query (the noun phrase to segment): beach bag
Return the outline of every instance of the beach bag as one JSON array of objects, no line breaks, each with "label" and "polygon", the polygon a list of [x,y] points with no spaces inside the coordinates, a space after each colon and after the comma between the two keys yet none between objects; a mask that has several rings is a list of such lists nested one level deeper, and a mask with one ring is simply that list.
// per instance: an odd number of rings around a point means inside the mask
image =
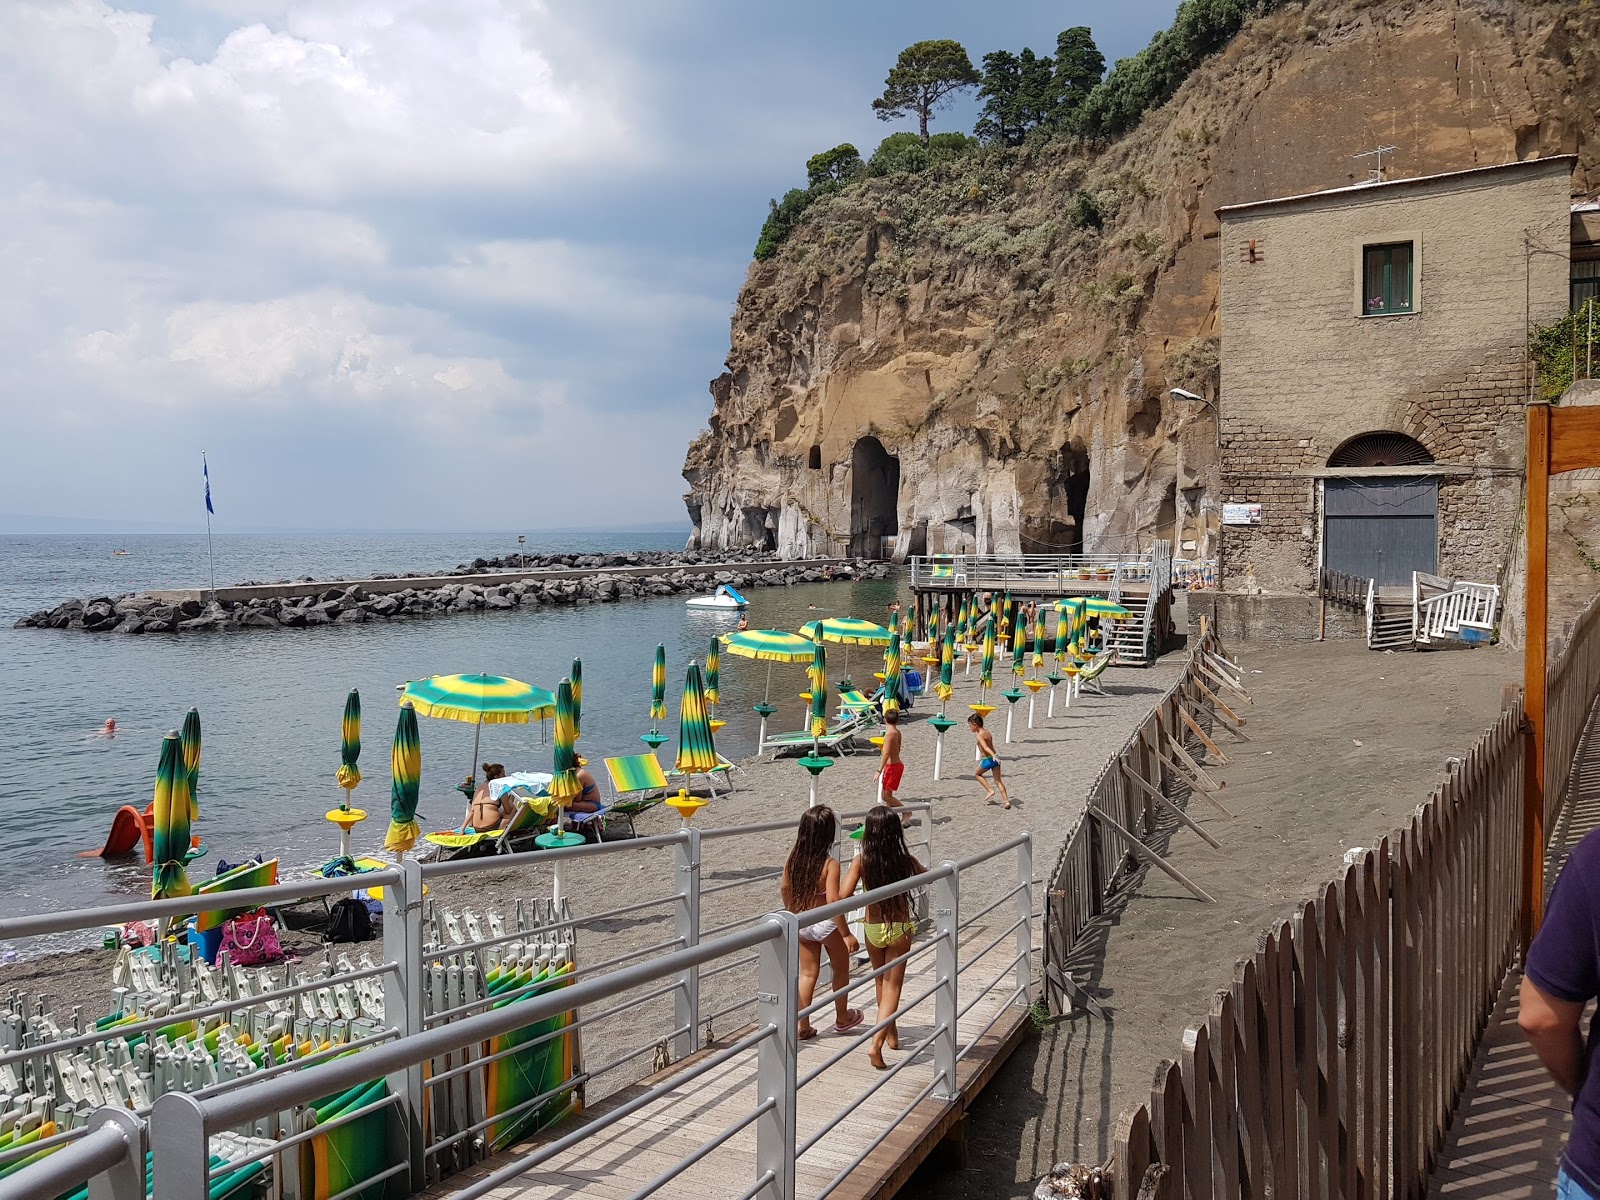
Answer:
[{"label": "beach bag", "polygon": [[254,966],[283,959],[283,953],[272,917],[263,910],[230,918],[223,926],[221,951],[227,953],[230,964],[242,966]]},{"label": "beach bag", "polygon": [[369,910],[362,901],[351,898],[338,900],[332,907],[330,922],[323,938],[324,942],[337,943],[365,942],[372,939],[374,935]]}]

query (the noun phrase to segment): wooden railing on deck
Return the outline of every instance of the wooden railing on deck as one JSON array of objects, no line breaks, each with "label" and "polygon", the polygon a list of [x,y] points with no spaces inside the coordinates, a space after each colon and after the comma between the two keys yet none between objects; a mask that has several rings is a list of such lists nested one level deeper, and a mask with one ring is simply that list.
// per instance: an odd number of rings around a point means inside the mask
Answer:
[{"label": "wooden railing on deck", "polygon": [[1554,827],[1555,813],[1565,796],[1570,773],[1592,700],[1600,688],[1600,597],[1595,597],[1574,622],[1571,635],[1560,656],[1551,663],[1547,672],[1545,828],[1547,832]]}]

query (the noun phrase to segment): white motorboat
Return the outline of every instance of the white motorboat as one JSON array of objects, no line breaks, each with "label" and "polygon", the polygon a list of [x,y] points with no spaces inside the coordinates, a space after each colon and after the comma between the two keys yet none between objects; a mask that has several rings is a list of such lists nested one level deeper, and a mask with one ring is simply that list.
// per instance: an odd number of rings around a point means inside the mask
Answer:
[{"label": "white motorboat", "polygon": [[688,607],[733,610],[739,610],[745,608],[748,602],[739,592],[727,585],[720,585],[712,595],[688,598],[685,603]]}]

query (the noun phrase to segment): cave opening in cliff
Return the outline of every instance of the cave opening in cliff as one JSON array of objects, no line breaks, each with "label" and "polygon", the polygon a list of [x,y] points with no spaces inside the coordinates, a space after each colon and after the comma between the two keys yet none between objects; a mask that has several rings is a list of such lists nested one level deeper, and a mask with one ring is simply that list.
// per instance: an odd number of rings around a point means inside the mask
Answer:
[{"label": "cave opening in cliff", "polygon": [[885,555],[884,538],[899,534],[898,497],[900,482],[900,464],[897,457],[889,454],[877,438],[869,436],[860,439],[853,448],[851,460],[851,554],[875,559]]},{"label": "cave opening in cliff", "polygon": [[1044,504],[1042,509],[1023,512],[1023,551],[1031,553],[1080,554],[1084,552],[1084,529],[1091,478],[1091,465],[1086,449],[1069,443],[1061,447],[1059,457],[1046,474],[1044,482]]}]

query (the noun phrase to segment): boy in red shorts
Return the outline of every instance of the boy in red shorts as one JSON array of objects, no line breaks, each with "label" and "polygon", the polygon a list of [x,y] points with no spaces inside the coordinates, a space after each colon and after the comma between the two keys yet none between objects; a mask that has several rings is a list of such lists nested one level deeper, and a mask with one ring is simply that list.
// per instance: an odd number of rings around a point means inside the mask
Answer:
[{"label": "boy in red shorts", "polygon": [[896,794],[903,779],[904,767],[901,757],[902,735],[898,727],[899,710],[891,707],[885,711],[883,717],[885,724],[881,753],[881,803],[890,808],[900,808],[901,803]]}]

